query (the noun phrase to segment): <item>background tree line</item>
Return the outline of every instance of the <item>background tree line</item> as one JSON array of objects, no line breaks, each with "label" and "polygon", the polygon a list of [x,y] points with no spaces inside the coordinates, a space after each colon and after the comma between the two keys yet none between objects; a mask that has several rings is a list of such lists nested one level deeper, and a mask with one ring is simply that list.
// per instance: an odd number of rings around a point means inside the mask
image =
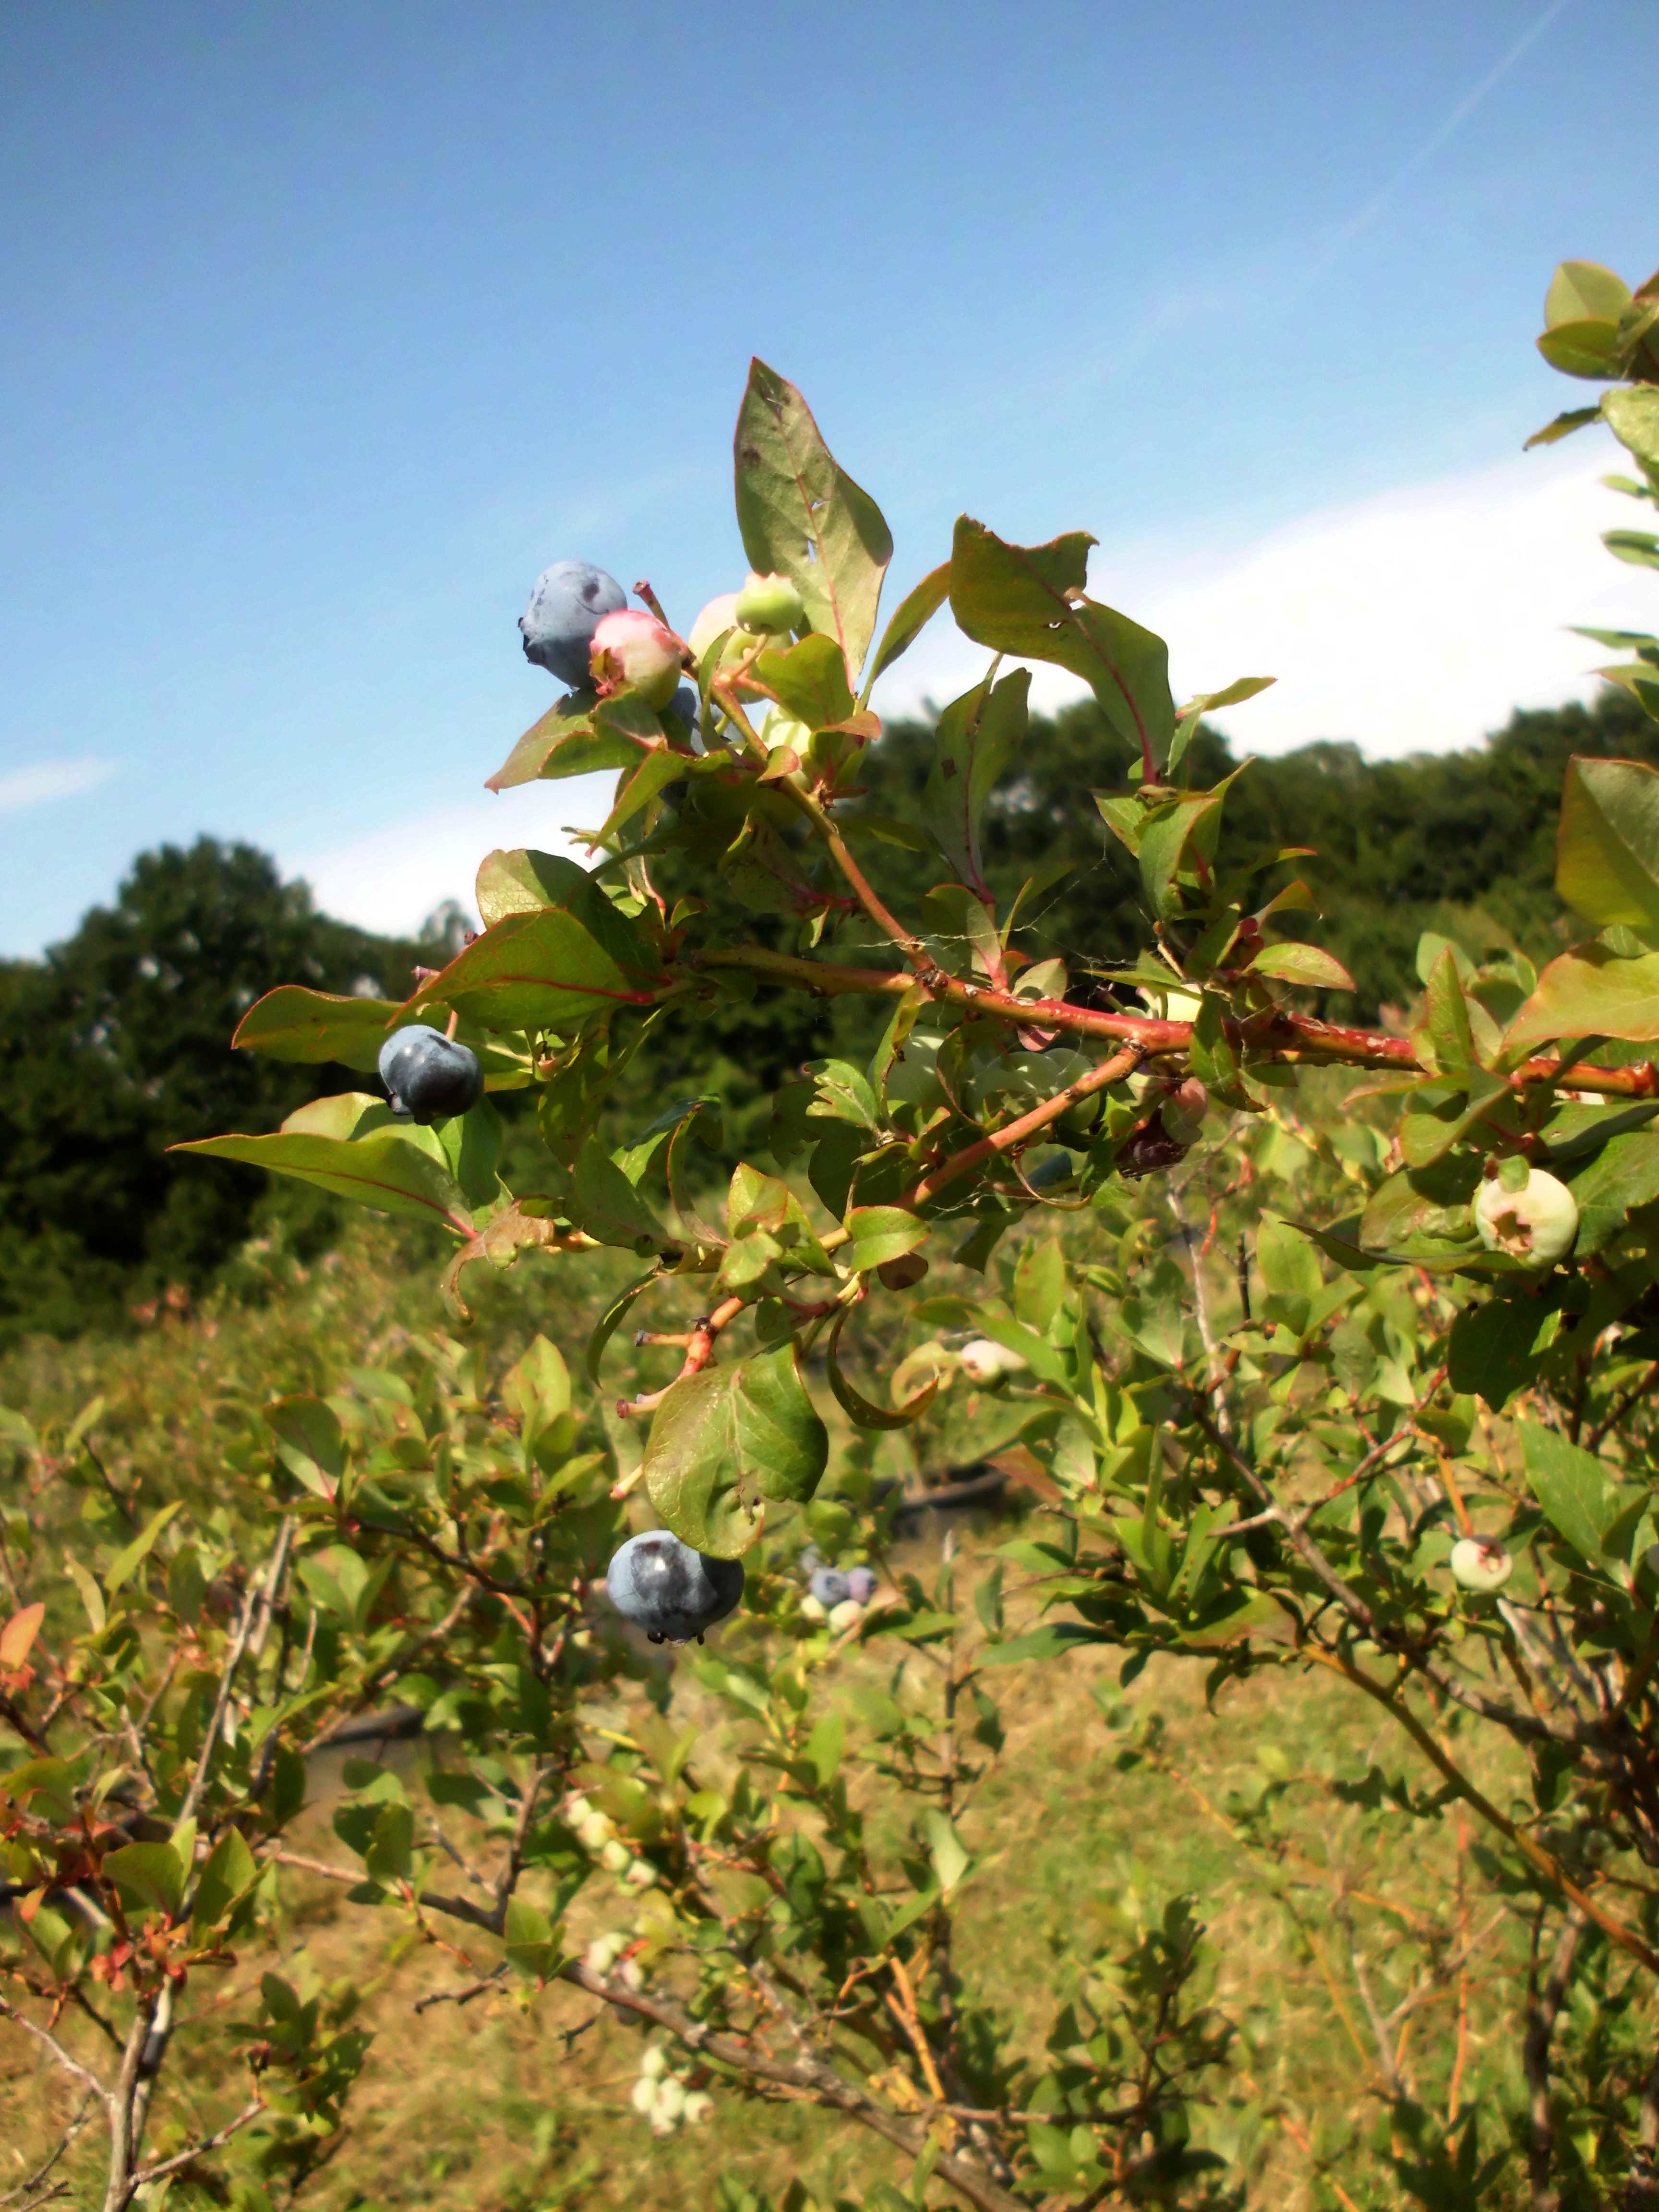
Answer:
[{"label": "background tree line", "polygon": [[[226,1049],[240,1013],[279,980],[401,999],[417,964],[439,966],[457,947],[465,919],[449,907],[415,940],[385,939],[331,919],[254,847],[204,840],[140,855],[111,907],[95,908],[40,961],[0,964],[0,1343],[34,1329],[58,1335],[114,1326],[172,1284],[197,1291],[237,1265],[222,1255],[262,1231],[319,1251],[336,1228],[332,1204],[294,1185],[273,1189],[232,1164],[167,1158],[168,1145],[226,1129],[270,1130],[308,1097],[362,1084],[346,1071],[288,1065]],[[1227,796],[1229,827],[1242,844],[1314,849],[1279,871],[1309,881],[1323,912],[1317,935],[1356,978],[1353,1000],[1332,1000],[1332,1014],[1370,1021],[1416,993],[1415,945],[1425,928],[1454,938],[1472,954],[1507,943],[1540,959],[1559,949],[1562,912],[1553,889],[1553,827],[1566,759],[1576,751],[1659,760],[1654,725],[1624,693],[1609,690],[1591,706],[1521,713],[1481,746],[1441,756],[1369,762],[1353,744],[1320,743],[1254,764]],[[1004,903],[1027,878],[1071,863],[1032,903],[1021,942],[1036,957],[1131,957],[1146,931],[1135,865],[1107,834],[1086,794],[1121,779],[1116,742],[1086,703],[1041,725],[988,812],[986,877]],[[735,1143],[751,1143],[776,1085],[817,1054],[867,1045],[882,1015],[869,1000],[807,1003],[761,994],[750,1002],[724,999],[703,1022],[646,1045],[638,1080],[665,1096],[708,1085],[712,1048]],[[926,779],[931,732],[918,723],[892,725],[867,757],[868,809],[900,813]],[[867,862],[879,887],[914,899],[939,872],[927,855],[872,842]],[[1235,764],[1225,740],[1201,730],[1188,757],[1193,781],[1212,786]],[[762,941],[788,942],[793,924],[760,915],[745,925]]]}]

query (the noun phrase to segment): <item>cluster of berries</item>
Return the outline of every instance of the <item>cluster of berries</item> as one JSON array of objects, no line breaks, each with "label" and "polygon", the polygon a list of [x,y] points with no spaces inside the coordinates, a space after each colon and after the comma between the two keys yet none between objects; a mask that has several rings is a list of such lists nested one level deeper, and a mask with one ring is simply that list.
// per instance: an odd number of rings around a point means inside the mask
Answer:
[{"label": "cluster of berries", "polygon": [[825,1620],[832,1632],[838,1634],[856,1625],[874,1595],[878,1578],[870,1566],[860,1565],[843,1571],[825,1565],[816,1547],[809,1547],[802,1553],[799,1565],[807,1576],[807,1595],[802,1601],[802,1611],[809,1620]]},{"label": "cluster of berries", "polygon": [[553,563],[538,578],[520,626],[526,657],[573,688],[593,688],[602,698],[627,689],[635,692],[656,712],[672,706],[690,723],[696,718],[696,695],[680,689],[688,662],[695,662],[713,640],[729,629],[739,633],[744,649],[757,641],[785,637],[805,621],[805,610],[799,590],[787,577],[750,574],[742,591],[720,596],[702,610],[689,640],[682,640],[653,612],[628,608],[626,593],[615,578],[586,561],[564,560]]},{"label": "cluster of berries", "polygon": [[649,1862],[636,1855],[624,1840],[613,1820],[581,1795],[568,1801],[564,1815],[583,1845],[607,1871],[641,1892],[656,1886],[658,1873]]},{"label": "cluster of berries", "polygon": [[673,2071],[667,2054],[659,2045],[648,2045],[642,2057],[641,2072],[629,2097],[634,2109],[649,2122],[652,2134],[659,2137],[672,2135],[681,2124],[699,2124],[707,2121],[714,2111],[713,2100],[705,2091],[689,2087],[687,2078]]}]

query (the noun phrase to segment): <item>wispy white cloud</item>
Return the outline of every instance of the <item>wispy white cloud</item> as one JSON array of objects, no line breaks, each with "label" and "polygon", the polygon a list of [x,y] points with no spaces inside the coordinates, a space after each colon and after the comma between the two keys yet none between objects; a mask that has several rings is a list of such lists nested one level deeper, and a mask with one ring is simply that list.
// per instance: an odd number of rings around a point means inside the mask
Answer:
[{"label": "wispy white cloud", "polygon": [[116,774],[115,763],[92,757],[70,760],[40,762],[0,774],[0,813],[19,811],[40,805],[81,795],[101,785]]},{"label": "wispy white cloud", "polygon": [[[1598,533],[1628,520],[1629,504],[1598,482],[1610,455],[1584,451],[1534,457],[1314,514],[1275,532],[1199,557],[1148,548],[1132,563],[1096,562],[1091,588],[1170,639],[1176,696],[1220,687],[1242,673],[1275,673],[1274,689],[1216,719],[1241,750],[1276,752],[1321,738],[1353,738],[1374,756],[1474,744],[1519,706],[1543,706],[1594,693],[1598,649],[1565,625],[1655,627],[1659,601],[1647,574],[1607,556]],[[388,934],[410,932],[448,898],[471,910],[477,863],[496,846],[569,850],[565,825],[596,825],[608,809],[614,778],[600,775],[481,795],[284,858],[284,872],[307,879],[325,911]],[[988,657],[940,618],[878,687],[875,704],[890,718],[950,698],[978,679]],[[1033,701],[1049,710],[1084,690],[1061,671],[1036,669]],[[0,805],[21,777],[0,778]]]},{"label": "wispy white cloud", "polygon": [[[1471,745],[1519,707],[1546,706],[1594,694],[1598,649],[1565,625],[1659,627],[1659,600],[1647,573],[1615,562],[1600,544],[1600,532],[1630,520],[1629,503],[1598,481],[1613,454],[1586,446],[1395,492],[1307,517],[1259,539],[1194,557],[1148,549],[1132,566],[1096,559],[1090,588],[1169,639],[1176,696],[1217,689],[1247,672],[1277,675],[1274,689],[1216,719],[1242,748],[1273,753],[1321,738],[1352,738],[1374,756]],[[987,655],[955,632],[932,630],[877,688],[876,705],[890,716],[955,696],[983,672]],[[1036,671],[1033,699],[1048,708],[1082,695],[1082,686],[1056,670]]]},{"label": "wispy white cloud", "polygon": [[556,853],[571,849],[563,826],[596,827],[608,811],[615,775],[602,774],[517,787],[495,797],[471,797],[451,807],[387,824],[313,853],[283,857],[283,873],[307,880],[322,910],[366,928],[390,934],[410,933],[451,898],[474,913],[474,886],[478,864],[490,849],[527,846]]},{"label": "wispy white cloud", "polygon": [[1382,214],[1397,192],[1454,137],[1469,117],[1570,4],[1570,0],[1552,1],[1432,131],[1410,154],[1364,204],[1336,228],[1310,264],[1294,297],[1298,297],[1317,282],[1340,256]]}]

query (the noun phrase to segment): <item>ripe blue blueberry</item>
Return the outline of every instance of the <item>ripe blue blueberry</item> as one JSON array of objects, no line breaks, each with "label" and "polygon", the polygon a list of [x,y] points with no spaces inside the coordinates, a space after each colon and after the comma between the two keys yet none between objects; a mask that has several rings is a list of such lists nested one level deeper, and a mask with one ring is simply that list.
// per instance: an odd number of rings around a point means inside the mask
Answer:
[{"label": "ripe blue blueberry", "polygon": [[392,1033],[379,1054],[379,1069],[393,1115],[426,1125],[465,1113],[481,1099],[484,1088],[483,1073],[474,1053],[428,1024],[410,1024]]},{"label": "ripe blue blueberry", "polygon": [[858,1565],[848,1571],[846,1578],[848,1588],[848,1594],[854,1602],[864,1607],[869,1603],[876,1587],[877,1578],[872,1570],[866,1565]]},{"label": "ripe blue blueberry", "polygon": [[701,721],[701,702],[697,690],[690,684],[681,684],[669,702],[669,708],[683,724],[694,742],[700,740]]},{"label": "ripe blue blueberry", "polygon": [[553,562],[536,580],[526,611],[520,621],[525,655],[573,688],[586,685],[591,680],[590,652],[594,632],[604,617],[627,607],[627,595],[615,578],[591,563],[573,559]]},{"label": "ripe blue blueberry", "polygon": [[823,1567],[817,1570],[811,1574],[809,1583],[810,1594],[828,1612],[846,1601],[851,1594],[848,1575],[837,1570]]},{"label": "ripe blue blueberry", "polygon": [[744,1571],[740,1563],[702,1555],[667,1530],[652,1530],[631,1537],[611,1559],[607,1573],[607,1591],[617,1610],[645,1632],[653,1643],[701,1641],[703,1632],[737,1607],[744,1587]]}]

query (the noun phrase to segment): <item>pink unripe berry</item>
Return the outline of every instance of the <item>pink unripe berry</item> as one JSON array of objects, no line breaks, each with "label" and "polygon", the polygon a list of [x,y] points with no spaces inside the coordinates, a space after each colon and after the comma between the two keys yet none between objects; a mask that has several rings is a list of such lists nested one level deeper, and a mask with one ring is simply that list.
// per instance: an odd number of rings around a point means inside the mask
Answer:
[{"label": "pink unripe berry", "polygon": [[653,616],[642,610],[621,610],[605,617],[594,630],[590,663],[597,687],[602,697],[627,689],[637,692],[653,709],[665,707],[672,698],[684,671],[684,648],[680,640]]},{"label": "pink unripe berry", "polygon": [[785,634],[797,627],[805,618],[804,604],[799,589],[790,579],[776,573],[762,575],[751,572],[735,601],[735,619],[741,629],[756,635]]}]

